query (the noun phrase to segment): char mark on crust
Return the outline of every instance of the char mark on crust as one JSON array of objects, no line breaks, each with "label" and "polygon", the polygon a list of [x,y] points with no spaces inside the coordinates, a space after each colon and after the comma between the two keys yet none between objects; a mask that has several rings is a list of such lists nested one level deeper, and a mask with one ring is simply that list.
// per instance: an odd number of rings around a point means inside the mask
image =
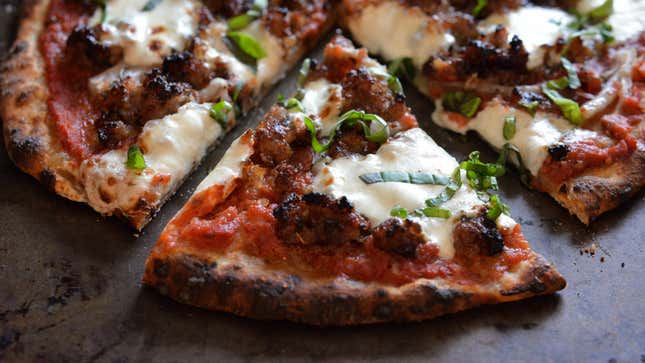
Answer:
[{"label": "char mark on crust", "polygon": [[411,221],[407,219],[403,221],[393,218],[385,221],[375,228],[373,232],[373,240],[375,245],[379,248],[402,256],[408,258],[415,258],[417,246],[426,242],[421,229],[418,223]]},{"label": "char mark on crust", "polygon": [[7,147],[10,158],[18,165],[26,169],[31,169],[31,166],[35,161],[41,151],[41,143],[39,138],[35,136],[23,136],[21,132],[17,129],[9,130],[9,142]]},{"label": "char mark on crust", "polygon": [[493,256],[499,254],[503,249],[504,245],[504,241],[497,227],[495,222],[488,218],[483,212],[474,217],[463,216],[453,230],[453,238],[456,252],[467,257],[488,256]]},{"label": "char mark on crust", "polygon": [[369,233],[369,222],[355,211],[353,207],[345,197],[335,200],[323,194],[315,193],[310,193],[300,197],[294,194],[289,195],[281,204],[276,207],[273,213],[277,221],[277,233],[281,240],[288,244],[309,245],[340,245],[359,241]]},{"label": "char mark on crust", "polygon": [[104,70],[117,63],[122,56],[122,51],[116,51],[101,43],[98,39],[95,29],[84,26],[77,26],[68,37],[65,52],[68,61],[78,65],[79,63],[83,67],[88,67],[96,71]]}]

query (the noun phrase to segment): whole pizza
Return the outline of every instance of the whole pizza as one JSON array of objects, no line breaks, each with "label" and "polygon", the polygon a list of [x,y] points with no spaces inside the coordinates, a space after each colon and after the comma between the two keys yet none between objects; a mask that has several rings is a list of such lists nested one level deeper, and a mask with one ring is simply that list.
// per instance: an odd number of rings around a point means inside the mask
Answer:
[{"label": "whole pizza", "polygon": [[[497,192],[499,179],[513,166],[526,186],[546,193],[586,224],[638,193],[645,180],[645,0],[474,0],[338,0],[201,1],[195,0],[44,0],[26,2],[18,39],[2,69],[0,103],[7,149],[16,165],[65,198],[87,203],[99,213],[121,217],[140,230],[215,144],[298,62],[298,88],[293,94],[280,97],[261,122],[237,139],[161,234],[147,261],[143,283],[182,303],[262,319],[284,319],[318,325],[342,325],[426,319],[480,305],[504,302],[555,292],[565,287],[565,280],[542,256],[531,250],[522,230]],[[472,130],[500,153],[497,161],[482,161],[477,150],[458,162],[417,125],[417,116],[430,117],[437,124],[462,135]],[[406,104],[405,83],[418,88],[434,106],[433,115],[416,115]],[[325,47],[323,57],[299,61],[336,24],[342,28]]]}]

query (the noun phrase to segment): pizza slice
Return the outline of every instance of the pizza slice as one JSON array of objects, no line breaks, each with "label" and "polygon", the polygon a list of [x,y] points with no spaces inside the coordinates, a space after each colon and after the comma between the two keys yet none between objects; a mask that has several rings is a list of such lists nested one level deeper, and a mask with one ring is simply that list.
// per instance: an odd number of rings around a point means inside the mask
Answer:
[{"label": "pizza slice", "polygon": [[6,146],[11,159],[22,169],[59,194],[72,200],[86,203],[102,214],[121,216],[137,229],[141,229],[221,136],[231,129],[240,115],[249,110],[268,89],[316,42],[333,20],[329,5],[322,0],[296,2],[165,0],[41,0],[26,3],[19,35],[8,59],[2,68],[0,105]]},{"label": "pizza slice", "polygon": [[[472,130],[501,152],[500,162],[510,161],[519,167],[524,182],[535,189],[548,193],[585,224],[634,195],[645,183],[645,32],[645,2],[625,0],[592,0],[547,2],[539,1],[427,2],[387,0],[343,0],[343,22],[355,39],[370,51],[383,57],[393,69],[409,75],[420,90],[434,100],[436,108],[432,118],[438,125],[462,134]],[[394,33],[372,31],[377,18],[381,28],[398,30]]]},{"label": "pizza slice", "polygon": [[481,162],[476,152],[460,164],[420,129],[406,102],[399,80],[360,49],[355,49],[347,38],[337,36],[325,48],[323,62],[305,61],[299,89],[293,98],[279,100],[255,130],[249,130],[234,142],[210,175],[200,184],[189,201],[168,224],[148,257],[143,282],[181,303],[262,319],[283,319],[318,325],[343,325],[395,321],[422,320],[484,304],[500,303],[555,292],[565,287],[565,280],[544,258],[531,250],[519,226],[510,216],[497,195],[491,194],[502,166]]}]

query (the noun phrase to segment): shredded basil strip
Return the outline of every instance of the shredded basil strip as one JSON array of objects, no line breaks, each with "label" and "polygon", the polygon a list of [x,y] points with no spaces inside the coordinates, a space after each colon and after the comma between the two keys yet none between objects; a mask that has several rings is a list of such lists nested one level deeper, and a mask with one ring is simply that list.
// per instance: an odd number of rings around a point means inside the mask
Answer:
[{"label": "shredded basil strip", "polygon": [[304,107],[300,101],[295,98],[285,99],[282,95],[278,95],[278,104],[284,108],[288,110],[290,110],[294,109],[300,112],[304,112]]},{"label": "shredded basil strip", "polygon": [[[364,111],[350,110],[343,114],[336,123],[329,136],[326,144],[321,144],[316,137],[317,130],[311,119],[305,116],[305,123],[307,127],[312,134],[312,146],[317,153],[328,150],[333,140],[338,129],[344,124],[351,126],[358,124],[362,126],[365,137],[368,141],[375,142],[381,144],[387,141],[389,134],[389,127],[386,121],[377,115],[365,113]],[[364,121],[370,121],[369,125]],[[375,125],[375,130],[371,127]]]},{"label": "shredded basil strip", "polygon": [[572,63],[567,59],[563,57],[561,59],[563,67],[567,71],[568,77],[568,86],[572,89],[577,89],[581,87],[581,82],[578,76],[577,70],[574,64]]},{"label": "shredded basil strip", "polygon": [[611,15],[613,11],[613,0],[605,0],[605,2],[599,6],[590,11],[587,15],[591,20],[593,22],[597,22],[603,20]]},{"label": "shredded basil strip", "polygon": [[306,58],[303,62],[301,67],[299,71],[298,80],[298,85],[302,87],[306,81],[311,69],[311,66],[312,62],[310,58]]},{"label": "shredded basil strip", "polygon": [[497,195],[491,195],[489,202],[490,208],[487,213],[487,217],[492,220],[496,221],[502,213],[508,213],[509,209],[507,205],[503,204]]},{"label": "shredded basil strip", "polygon": [[529,113],[533,116],[534,116],[539,106],[539,102],[535,100],[534,101],[524,100],[526,99],[521,99],[518,103],[522,106],[526,108]]},{"label": "shredded basil strip", "polygon": [[505,140],[509,140],[513,138],[515,136],[516,130],[516,117],[513,115],[509,115],[511,116],[506,116],[504,120],[503,132],[503,136]]},{"label": "shredded basil strip", "polygon": [[142,152],[138,145],[134,145],[129,148],[127,153],[127,157],[126,166],[127,168],[141,171],[146,168],[146,163]]},{"label": "shredded basil strip", "polygon": [[210,115],[214,120],[218,122],[223,129],[227,129],[228,125],[229,118],[228,116],[229,112],[233,109],[233,105],[229,102],[225,100],[223,100],[211,106],[210,111]]},{"label": "shredded basil strip", "polygon": [[358,176],[364,183],[369,184],[392,182],[399,182],[413,184],[447,185],[450,181],[448,177],[441,175],[426,173],[395,171],[383,171],[381,172],[369,173]]},{"label": "shredded basil strip", "polygon": [[451,217],[451,214],[449,210],[436,207],[426,207],[421,210],[423,214],[427,217],[440,218],[447,219]]},{"label": "shredded basil strip", "polygon": [[149,0],[144,6],[141,11],[144,12],[148,12],[153,10],[164,0]]},{"label": "shredded basil strip", "polygon": [[101,14],[100,23],[104,23],[107,19],[107,0],[93,0],[93,1],[96,5],[100,7],[101,11]]},{"label": "shredded basil strip", "polygon": [[554,90],[560,90],[564,89],[569,86],[569,79],[566,77],[562,77],[557,79],[547,81],[547,87]]},{"label": "shredded basil strip", "polygon": [[260,43],[253,37],[245,33],[234,31],[227,33],[227,37],[245,54],[256,60],[264,58],[268,55]]},{"label": "shredded basil strip", "polygon": [[455,92],[449,92],[445,94],[442,100],[442,104],[445,109],[452,112],[457,112],[465,116],[470,118],[474,116],[477,112],[482,101],[480,98],[470,93],[461,92],[460,90]]},{"label": "shredded basil strip", "polygon": [[526,166],[519,150],[516,145],[509,143],[505,143],[501,149],[499,157],[497,163],[501,165],[505,165],[508,161],[511,153],[514,153],[517,160],[520,175],[520,179],[522,183],[530,187],[531,176],[530,172]]},{"label": "shredded basil strip", "polygon": [[398,77],[392,76],[391,75],[388,79],[388,86],[391,91],[395,94],[399,94],[403,95],[404,93],[402,85]]},{"label": "shredded basil strip", "polygon": [[458,166],[453,173],[451,177],[451,181],[441,193],[435,197],[429,199],[425,201],[426,207],[436,207],[446,202],[451,199],[462,186],[461,174],[461,170]]},{"label": "shredded basil strip", "polygon": [[228,20],[228,26],[230,30],[240,30],[248,26],[251,22],[260,17],[260,12],[253,10],[249,10],[247,13],[236,16]]},{"label": "shredded basil strip", "polygon": [[477,4],[473,10],[473,16],[477,18],[487,5],[487,0],[477,0]]},{"label": "shredded basil strip", "polygon": [[472,171],[480,175],[485,176],[493,176],[498,177],[504,175],[506,171],[504,166],[499,164],[493,163],[485,163],[480,160],[480,153],[477,151],[475,151],[470,153],[468,160],[462,162],[460,166],[463,169],[467,171]]},{"label": "shredded basil strip", "polygon": [[400,58],[396,59],[389,64],[387,69],[388,73],[395,77],[402,77],[411,80],[415,77],[415,70],[413,62],[410,57]]},{"label": "shredded basil strip", "polygon": [[408,213],[406,209],[398,205],[393,208],[392,208],[390,212],[390,216],[394,217],[398,217],[404,219],[405,219],[408,217]]},{"label": "shredded basil strip", "polygon": [[555,104],[560,108],[565,118],[575,125],[581,125],[583,121],[582,117],[582,113],[578,104],[574,101],[570,99],[564,97],[560,95],[557,91],[550,89],[545,85],[543,83],[542,89],[543,93]]}]

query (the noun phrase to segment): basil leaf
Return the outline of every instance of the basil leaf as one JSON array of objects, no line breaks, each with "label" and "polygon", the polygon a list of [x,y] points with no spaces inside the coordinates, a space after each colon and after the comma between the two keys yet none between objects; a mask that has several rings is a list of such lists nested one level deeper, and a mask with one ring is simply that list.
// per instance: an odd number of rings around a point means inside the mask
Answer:
[{"label": "basil leaf", "polygon": [[577,70],[574,64],[573,64],[567,59],[563,57],[561,59],[563,67],[567,71],[568,77],[568,86],[572,89],[577,89],[581,87],[581,82],[578,76]]},{"label": "basil leaf", "polygon": [[565,118],[575,125],[581,125],[583,121],[582,117],[582,113],[578,104],[574,101],[570,99],[564,97],[560,95],[557,91],[550,89],[545,85],[543,83],[542,89],[543,93],[555,104],[559,107],[563,114]]},{"label": "basil leaf", "polygon": [[427,207],[423,209],[422,210],[423,214],[428,217],[441,218],[445,219],[450,218],[451,214],[449,210],[439,208],[435,207]]},{"label": "basil leaf", "polygon": [[559,90],[565,89],[569,84],[569,79],[566,77],[561,77],[561,78],[550,80],[546,83],[547,85],[550,89]]},{"label": "basil leaf", "polygon": [[610,24],[606,23],[602,23],[599,27],[599,31],[604,43],[607,44],[614,42],[615,38],[613,34],[612,35],[613,28]]},{"label": "basil leaf", "polygon": [[508,140],[512,139],[515,135],[516,131],[516,117],[512,115],[505,117],[504,122],[503,131],[503,135],[504,139]]},{"label": "basil leaf", "polygon": [[489,200],[490,208],[487,213],[487,217],[491,220],[496,221],[502,213],[508,213],[509,209],[505,204],[503,204],[497,195],[492,195]]},{"label": "basil leaf", "polygon": [[445,94],[442,100],[442,104],[445,109],[452,112],[457,112],[467,117],[471,118],[476,114],[478,109],[481,104],[482,100],[478,97],[472,94],[459,91],[454,92],[449,92]]},{"label": "basil leaf", "polygon": [[476,151],[469,154],[469,160],[462,162],[460,166],[463,169],[467,171],[471,171],[479,175],[484,176],[493,176],[498,177],[504,175],[506,171],[504,166],[496,163],[487,163],[480,161],[479,157],[480,153]]},{"label": "basil leaf", "polygon": [[312,62],[310,58],[306,58],[303,62],[301,67],[299,71],[298,80],[298,85],[302,87],[306,81],[311,69],[311,64]]},{"label": "basil leaf", "polygon": [[408,217],[408,213],[406,209],[398,205],[397,204],[390,212],[390,216],[405,219]]},{"label": "basil leaf", "polygon": [[233,108],[233,106],[230,102],[223,100],[211,106],[210,111],[210,115],[214,120],[218,122],[223,129],[227,129],[229,119],[228,115]]},{"label": "basil leaf", "polygon": [[388,79],[388,86],[391,91],[395,94],[399,94],[404,95],[404,93],[402,85],[398,77],[392,76],[391,75]]},{"label": "basil leaf", "polygon": [[93,0],[93,1],[101,10],[101,14],[100,23],[104,23],[107,19],[107,0]]},{"label": "basil leaf", "polygon": [[260,43],[253,37],[245,33],[234,31],[227,33],[227,37],[244,53],[252,58],[256,60],[264,58],[268,55]]},{"label": "basil leaf", "polygon": [[300,112],[304,112],[304,107],[300,101],[295,98],[285,99],[282,95],[278,95],[278,104],[288,110],[290,110],[294,109]]},{"label": "basil leaf", "polygon": [[369,173],[358,176],[364,183],[369,184],[392,182],[399,182],[413,184],[447,185],[450,181],[448,177],[441,175],[426,173],[406,172],[400,171],[383,171],[381,172]]},{"label": "basil leaf", "polygon": [[510,143],[506,143],[501,149],[499,157],[497,161],[498,164],[503,165],[507,163],[511,153],[514,153],[518,163],[519,167],[520,179],[525,185],[530,187],[531,178],[531,174],[524,162],[519,149],[515,145]]},{"label": "basil leaf", "polygon": [[249,10],[247,13],[239,15],[228,20],[228,26],[230,30],[239,30],[244,28],[248,26],[251,22],[260,17],[261,14],[255,10]]},{"label": "basil leaf", "polygon": [[473,16],[477,18],[487,5],[487,0],[477,0],[477,4],[473,10]]},{"label": "basil leaf", "polygon": [[613,11],[613,0],[605,0],[605,2],[599,6],[590,11],[587,15],[592,22],[597,22],[603,20],[611,15]]},{"label": "basil leaf", "polygon": [[316,153],[320,153],[324,151],[328,150],[331,144],[331,141],[326,144],[321,144],[318,140],[316,135],[317,131],[316,127],[313,122],[309,117],[305,116],[304,121],[305,125],[310,132],[312,136],[312,142],[311,140],[312,146],[313,148]]},{"label": "basil leaf", "polygon": [[528,112],[533,116],[534,116],[539,106],[539,102],[534,100],[535,101],[531,101],[526,99],[520,99],[519,104],[527,109]]},{"label": "basil leaf", "polygon": [[426,207],[436,207],[446,202],[451,199],[462,186],[461,175],[461,170],[458,166],[453,173],[451,177],[451,181],[441,193],[435,197],[429,199],[425,201]]},{"label": "basil leaf", "polygon": [[148,0],[148,1],[141,10],[143,12],[148,12],[153,10],[164,0]]},{"label": "basil leaf", "polygon": [[134,145],[129,148],[127,153],[127,157],[126,166],[127,168],[141,171],[146,168],[146,163],[142,152],[138,145]]},{"label": "basil leaf", "polygon": [[405,58],[400,58],[396,59],[389,64],[387,70],[390,75],[397,77],[402,77],[411,80],[415,77],[415,70],[412,58],[408,57],[403,57]]}]

